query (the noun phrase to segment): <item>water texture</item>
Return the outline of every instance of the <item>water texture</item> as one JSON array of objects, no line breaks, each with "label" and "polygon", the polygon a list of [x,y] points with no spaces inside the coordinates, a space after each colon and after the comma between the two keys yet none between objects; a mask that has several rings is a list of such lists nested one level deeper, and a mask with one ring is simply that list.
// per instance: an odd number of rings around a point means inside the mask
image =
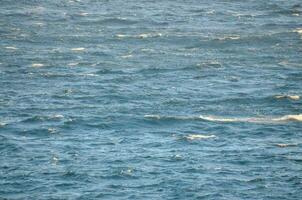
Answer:
[{"label": "water texture", "polygon": [[297,0],[240,1],[236,0],[141,1],[103,0],[48,0],[42,1],[0,0],[0,199],[214,199],[268,199],[290,199],[301,200],[302,194],[302,2]]}]

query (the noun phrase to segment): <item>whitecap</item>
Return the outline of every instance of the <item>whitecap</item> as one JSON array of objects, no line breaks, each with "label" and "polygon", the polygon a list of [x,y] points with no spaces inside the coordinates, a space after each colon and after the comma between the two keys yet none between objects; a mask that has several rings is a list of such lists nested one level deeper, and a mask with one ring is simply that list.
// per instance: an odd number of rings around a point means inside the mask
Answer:
[{"label": "whitecap", "polygon": [[284,148],[287,147],[291,147],[298,146],[298,144],[290,144],[280,143],[275,145],[278,147]]},{"label": "whitecap", "polygon": [[90,13],[83,12],[78,14],[81,16],[86,16]]},{"label": "whitecap", "polygon": [[185,139],[190,140],[198,140],[211,138],[215,138],[217,136],[213,135],[208,135],[194,134],[190,134],[186,136],[185,135]]},{"label": "whitecap", "polygon": [[0,127],[3,127],[7,125],[7,123],[1,122],[0,123]]},{"label": "whitecap", "polygon": [[82,74],[83,76],[87,76],[94,77],[99,76],[99,75],[91,73],[86,73],[88,74]]},{"label": "whitecap", "polygon": [[71,48],[72,51],[84,51],[86,49],[82,47],[77,47],[79,48]]},{"label": "whitecap", "polygon": [[142,39],[152,37],[161,37],[162,35],[162,33],[144,33],[137,36],[137,37]]},{"label": "whitecap", "polygon": [[161,116],[159,115],[145,115],[144,118],[155,119],[159,120],[160,118],[161,120]]},{"label": "whitecap", "polygon": [[129,36],[127,35],[121,34],[117,34],[116,37],[120,38],[124,38]]},{"label": "whitecap", "polygon": [[144,48],[140,50],[143,52],[155,52],[155,50],[153,49]]},{"label": "whitecap", "polygon": [[19,49],[13,46],[6,46],[5,49],[12,50],[16,50]]},{"label": "whitecap", "polygon": [[124,58],[130,58],[134,56],[130,54],[128,55],[124,55],[120,57]]},{"label": "whitecap", "polygon": [[280,99],[287,98],[293,100],[299,100],[300,98],[300,96],[296,95],[276,95],[275,97],[276,99]]},{"label": "whitecap", "polygon": [[287,115],[280,117],[254,117],[230,118],[215,116],[202,116],[204,115],[196,116],[170,116],[150,115],[145,115],[144,117],[148,119],[159,120],[201,120],[215,122],[220,122],[231,123],[240,122],[259,123],[273,123],[291,121],[302,121],[302,114],[298,114],[296,115]]},{"label": "whitecap", "polygon": [[210,121],[225,122],[235,122],[242,121],[242,119],[232,118],[222,118],[211,116],[204,116],[200,115],[199,118],[205,120]]},{"label": "whitecap", "polygon": [[282,117],[278,118],[271,119],[274,121],[302,121],[302,114],[297,114],[299,115],[286,115]]},{"label": "whitecap", "polygon": [[79,64],[78,62],[74,63],[69,63],[68,66],[75,66]]},{"label": "whitecap", "polygon": [[260,123],[269,123],[287,121],[302,121],[302,114],[297,114],[299,115],[287,115],[280,117],[275,118],[273,117],[258,117],[238,118],[223,118],[211,116],[200,116],[200,119],[207,120],[207,121],[224,122],[241,122]]},{"label": "whitecap", "polygon": [[295,32],[299,34],[302,34],[302,28],[298,28],[293,31],[294,32]]},{"label": "whitecap", "polygon": [[58,131],[54,128],[49,128],[46,130],[50,133],[56,133]]},{"label": "whitecap", "polygon": [[45,65],[41,63],[34,63],[30,66],[35,67],[43,67]]},{"label": "whitecap", "polygon": [[209,61],[201,63],[196,64],[196,66],[201,67],[212,67],[221,68],[222,66],[223,65],[219,62],[214,60],[213,61]]},{"label": "whitecap", "polygon": [[54,115],[50,118],[59,119],[64,118],[64,116],[60,114],[55,114],[57,115]]},{"label": "whitecap", "polygon": [[238,35],[232,35],[228,36],[225,36],[217,39],[220,40],[236,40],[240,39],[240,36]]},{"label": "whitecap", "polygon": [[41,22],[36,22],[34,23],[33,24],[33,25],[42,26],[45,24]]},{"label": "whitecap", "polygon": [[152,115],[146,115],[143,117],[148,119],[163,120],[193,120],[198,119],[198,117],[190,116],[168,116]]}]

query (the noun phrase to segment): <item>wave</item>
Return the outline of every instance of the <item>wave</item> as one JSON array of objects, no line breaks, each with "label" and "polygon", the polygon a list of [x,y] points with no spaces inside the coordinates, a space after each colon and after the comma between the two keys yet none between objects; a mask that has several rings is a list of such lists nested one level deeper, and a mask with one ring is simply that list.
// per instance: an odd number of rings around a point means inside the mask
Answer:
[{"label": "wave", "polygon": [[0,128],[6,126],[7,124],[8,123],[2,122],[0,122]]},{"label": "wave", "polygon": [[238,40],[242,38],[238,35],[227,35],[229,36],[225,36],[217,38],[219,40]]},{"label": "wave", "polygon": [[42,116],[34,116],[27,118],[21,121],[24,122],[39,122],[51,120],[58,121],[64,119],[64,116],[60,114],[54,114],[56,115]]},{"label": "wave", "polygon": [[296,95],[276,95],[275,98],[278,99],[285,99],[283,98],[287,99],[285,98],[289,99],[294,100],[299,100],[300,98],[300,96]]},{"label": "wave", "polygon": [[40,63],[34,63],[30,66],[35,67],[41,67],[46,66],[44,64]]},{"label": "wave", "polygon": [[280,143],[275,145],[278,147],[284,148],[287,147],[295,147],[299,145],[295,143],[294,144],[290,144]]},{"label": "wave", "polygon": [[194,134],[190,134],[184,137],[184,138],[188,140],[198,140],[211,138],[215,138],[217,136],[213,135],[208,135]]},{"label": "wave", "polygon": [[150,115],[145,115],[144,117],[148,119],[159,120],[200,120],[216,122],[240,122],[259,123],[273,123],[280,122],[295,121],[302,122],[302,114],[298,114],[296,115],[285,115],[281,117],[257,117],[237,118],[229,118],[213,116],[202,116],[204,115],[196,116],[170,116]]},{"label": "wave", "polygon": [[292,31],[302,35],[302,28],[298,28],[294,30]]},{"label": "wave", "polygon": [[142,39],[149,38],[160,37],[164,35],[162,33],[158,33],[154,32],[155,33],[144,33],[137,35],[133,35],[117,34],[116,37],[119,38],[135,38]]},{"label": "wave", "polygon": [[6,46],[5,49],[12,50],[18,50],[18,48],[13,46]]},{"label": "wave", "polygon": [[86,49],[82,47],[77,47],[79,48],[71,48],[71,51],[84,51]]}]

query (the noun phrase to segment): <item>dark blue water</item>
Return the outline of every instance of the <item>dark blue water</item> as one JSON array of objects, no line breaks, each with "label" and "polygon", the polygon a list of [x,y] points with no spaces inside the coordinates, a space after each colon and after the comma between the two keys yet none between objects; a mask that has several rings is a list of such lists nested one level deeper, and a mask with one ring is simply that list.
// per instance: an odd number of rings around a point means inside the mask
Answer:
[{"label": "dark blue water", "polygon": [[215,1],[195,0],[184,1],[60,0],[48,0],[42,1],[0,0],[0,199],[207,199],[302,199],[302,3],[298,0],[239,1],[235,0]]}]

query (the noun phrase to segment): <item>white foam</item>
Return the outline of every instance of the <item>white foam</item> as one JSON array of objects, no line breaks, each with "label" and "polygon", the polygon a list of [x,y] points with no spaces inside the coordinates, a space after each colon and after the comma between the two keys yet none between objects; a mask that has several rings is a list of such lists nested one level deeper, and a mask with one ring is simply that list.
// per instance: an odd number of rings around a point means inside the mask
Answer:
[{"label": "white foam", "polygon": [[49,133],[56,133],[58,131],[54,128],[49,128],[47,129]]},{"label": "white foam", "polygon": [[273,123],[291,121],[302,121],[302,114],[298,114],[296,115],[287,115],[280,117],[256,117],[228,118],[216,116],[202,116],[204,115],[196,116],[170,116],[150,115],[145,115],[144,117],[149,119],[158,120],[168,119],[181,120],[202,120],[214,122],[220,122],[231,123],[240,122],[259,123]]},{"label": "white foam", "polygon": [[243,120],[241,119],[242,120],[235,118],[223,118],[211,116],[204,116],[200,115],[199,118],[204,120],[211,121],[226,122],[235,122]]},{"label": "white foam", "polygon": [[127,35],[121,34],[117,34],[116,37],[121,38],[130,37]]},{"label": "white foam", "polygon": [[19,49],[13,46],[6,46],[5,49],[14,50],[16,50]]},{"label": "white foam", "polygon": [[71,48],[72,51],[84,51],[86,49],[82,47],[77,47],[79,48]]},{"label": "white foam", "polygon": [[55,114],[57,115],[53,115],[52,118],[59,119],[64,118],[64,116],[60,114]]},{"label": "white foam", "polygon": [[302,121],[302,114],[297,114],[299,115],[286,115],[282,117],[278,118],[271,119],[274,121]]},{"label": "white foam", "polygon": [[128,55],[124,55],[120,57],[124,58],[130,58],[134,56],[130,54]]},{"label": "white foam", "polygon": [[240,36],[238,35],[229,35],[231,36],[227,36],[219,38],[217,39],[219,40],[236,40],[240,39]]},{"label": "white foam", "polygon": [[43,26],[45,24],[41,22],[36,22],[32,24],[39,26]]},{"label": "white foam", "polygon": [[157,119],[157,120],[161,119],[161,116],[159,115],[145,115],[144,118]]},{"label": "white foam", "polygon": [[78,14],[81,16],[86,16],[90,13],[83,12]]},{"label": "white foam", "polygon": [[297,32],[298,34],[302,34],[302,28],[298,28],[296,29],[292,32]]},{"label": "white foam", "polygon": [[276,95],[275,98],[278,99],[287,98],[293,100],[299,100],[300,98],[300,96],[296,95]]},{"label": "white foam", "polygon": [[160,33],[144,33],[137,36],[137,37],[142,39],[152,37],[160,37],[163,35]]},{"label": "white foam", "polygon": [[0,127],[3,127],[7,125],[7,123],[1,122],[0,123]]},{"label": "white foam", "polygon": [[200,116],[200,119],[207,120],[207,121],[226,122],[242,122],[261,123],[270,123],[274,122],[291,121],[302,121],[302,114],[297,114],[299,115],[287,115],[280,117],[275,118],[273,117],[261,117],[255,118],[257,117],[251,118],[252,117],[246,118],[224,118],[209,116]]},{"label": "white foam", "polygon": [[69,63],[68,66],[75,66],[79,64],[78,62],[74,63]]},{"label": "white foam", "polygon": [[213,135],[207,135],[195,134],[191,134],[184,137],[188,140],[198,140],[203,139],[214,138],[217,136]]},{"label": "white foam", "polygon": [[99,75],[91,73],[86,73],[88,74],[81,74],[84,76],[96,77],[99,76]]},{"label": "white foam", "polygon": [[43,67],[45,65],[41,63],[34,63],[30,66],[35,67]]},{"label": "white foam", "polygon": [[276,144],[276,146],[283,148],[287,147],[291,147],[298,146],[298,144],[292,144],[278,143],[280,144]]}]

